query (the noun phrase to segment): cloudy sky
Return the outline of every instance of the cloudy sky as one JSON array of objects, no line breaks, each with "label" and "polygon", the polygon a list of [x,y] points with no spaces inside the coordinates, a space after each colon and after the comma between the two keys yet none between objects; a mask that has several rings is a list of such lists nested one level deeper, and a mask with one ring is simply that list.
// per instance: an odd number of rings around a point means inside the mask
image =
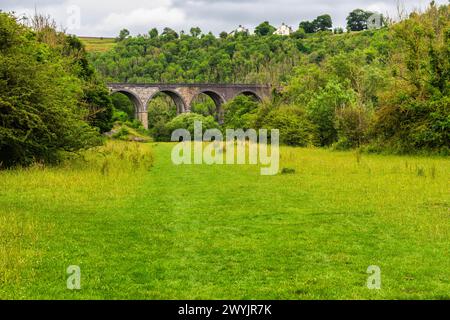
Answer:
[{"label": "cloudy sky", "polygon": [[[276,26],[284,22],[295,27],[303,20],[311,20],[321,14],[328,13],[333,17],[334,26],[345,26],[345,18],[350,11],[356,8],[380,12],[394,18],[397,16],[396,4],[397,0],[255,0],[112,0],[105,1],[88,0],[1,0],[0,7],[1,11],[13,11],[19,16],[32,14],[36,8],[38,12],[51,15],[59,25],[71,33],[83,36],[116,36],[123,27],[130,30],[132,34],[145,33],[153,27],[160,29],[170,27],[178,31],[183,30],[187,31],[193,26],[199,26],[203,32],[213,31],[216,35],[222,31],[231,31],[241,24],[247,27],[252,28],[266,19]],[[430,0],[401,0],[406,10],[424,9]],[[448,3],[448,0],[437,0],[436,2],[442,4]]]}]

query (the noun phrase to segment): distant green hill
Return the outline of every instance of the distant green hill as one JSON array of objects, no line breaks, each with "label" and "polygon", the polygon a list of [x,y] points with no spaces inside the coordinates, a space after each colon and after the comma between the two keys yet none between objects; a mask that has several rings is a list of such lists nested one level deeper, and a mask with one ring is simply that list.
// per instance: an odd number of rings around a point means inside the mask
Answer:
[{"label": "distant green hill", "polygon": [[[412,12],[408,19],[374,30],[336,34],[329,30],[308,34],[299,31],[289,37],[274,35],[223,34],[218,38],[212,34],[178,34],[169,28],[159,35],[155,32],[144,35],[122,37],[110,51],[90,53],[89,60],[106,82],[155,83],[245,83],[268,84],[282,88],[264,108],[246,108],[241,100],[228,110],[225,125],[235,128],[243,125],[230,119],[252,119],[245,128],[281,128],[280,138],[283,143],[302,146],[310,144],[345,149],[367,146],[368,150],[404,153],[425,151],[450,153],[450,92],[449,81],[450,5],[438,6],[432,3],[425,12]],[[154,122],[149,124],[151,129],[162,128],[168,123],[162,123],[160,118],[153,116]],[[168,108],[159,108],[161,118],[170,121],[166,116]]]}]

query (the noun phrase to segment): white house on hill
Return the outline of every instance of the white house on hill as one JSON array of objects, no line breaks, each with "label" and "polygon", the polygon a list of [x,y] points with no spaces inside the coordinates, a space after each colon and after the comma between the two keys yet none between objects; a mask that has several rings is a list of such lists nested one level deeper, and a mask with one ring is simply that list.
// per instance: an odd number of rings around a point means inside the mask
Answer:
[{"label": "white house on hill", "polygon": [[274,33],[275,35],[288,36],[292,34],[293,32],[293,31],[292,27],[288,26],[284,23],[282,23],[282,24]]},{"label": "white house on hill", "polygon": [[230,33],[231,36],[232,34],[232,36],[238,33],[245,33],[249,34],[249,30],[241,25],[239,25],[239,27],[235,30]]}]

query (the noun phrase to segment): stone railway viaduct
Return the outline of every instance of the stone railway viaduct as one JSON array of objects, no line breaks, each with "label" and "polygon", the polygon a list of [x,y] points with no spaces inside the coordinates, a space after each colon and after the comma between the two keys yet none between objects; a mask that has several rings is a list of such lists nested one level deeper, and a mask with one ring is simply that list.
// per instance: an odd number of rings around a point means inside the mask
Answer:
[{"label": "stone railway viaduct", "polygon": [[145,128],[148,128],[148,104],[157,93],[164,93],[171,97],[177,108],[177,114],[186,113],[191,111],[191,103],[199,94],[204,94],[210,97],[215,103],[217,110],[217,117],[220,123],[223,119],[223,113],[222,104],[232,99],[241,94],[255,97],[257,100],[262,101],[270,98],[272,91],[271,86],[267,85],[237,84],[137,84],[115,83],[108,84],[111,94],[118,92],[127,95],[134,105],[136,118],[140,120]]}]

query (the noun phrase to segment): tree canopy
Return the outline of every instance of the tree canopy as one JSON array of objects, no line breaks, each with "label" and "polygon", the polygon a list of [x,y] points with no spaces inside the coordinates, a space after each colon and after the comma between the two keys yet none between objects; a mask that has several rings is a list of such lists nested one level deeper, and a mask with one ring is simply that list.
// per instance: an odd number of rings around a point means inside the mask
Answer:
[{"label": "tree canopy", "polygon": [[14,16],[4,13],[0,13],[0,135],[0,166],[5,167],[30,164],[36,161],[53,163],[59,160],[64,152],[73,152],[102,143],[97,131],[110,130],[112,107],[108,91],[97,78],[94,70],[87,61],[83,46],[78,39],[55,31],[50,21],[40,18],[43,23],[34,31],[19,24]]},{"label": "tree canopy", "polygon": [[255,28],[255,34],[259,36],[265,36],[273,34],[276,30],[276,29],[274,26],[270,25],[268,21],[266,21],[262,23]]},{"label": "tree canopy", "polygon": [[368,19],[373,15],[373,12],[365,11],[361,9],[354,9],[348,16],[346,20],[347,20],[347,29],[351,31],[359,31],[366,30],[367,28]]}]

